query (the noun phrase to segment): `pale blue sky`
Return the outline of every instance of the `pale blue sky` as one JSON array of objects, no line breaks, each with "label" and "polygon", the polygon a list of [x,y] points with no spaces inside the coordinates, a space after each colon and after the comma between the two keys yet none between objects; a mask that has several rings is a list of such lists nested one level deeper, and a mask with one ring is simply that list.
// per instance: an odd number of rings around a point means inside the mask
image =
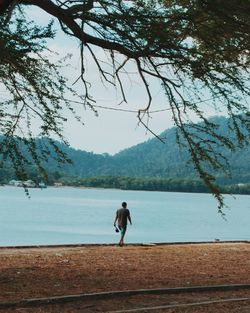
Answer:
[{"label": "pale blue sky", "polygon": [[[76,105],[80,108],[76,111],[80,114],[85,125],[83,126],[70,117],[66,124],[64,133],[71,146],[78,149],[100,153],[108,153],[113,154],[118,152],[123,149],[145,141],[154,136],[145,129],[143,125],[138,125],[137,113],[117,111],[99,108],[98,111],[99,116],[97,118],[90,109],[84,110],[80,105]],[[147,99],[144,87],[136,75],[132,74],[125,82],[125,88],[127,92],[128,103],[120,105],[121,96],[117,90],[107,85],[105,87],[101,84],[96,66],[93,64],[93,60],[86,54],[87,79],[92,83],[91,93],[97,101],[95,105],[134,111],[145,107],[147,103]],[[74,82],[79,75],[80,61],[78,46],[77,41],[69,38],[62,34],[62,32],[58,32],[57,37],[48,43],[50,49],[59,53],[60,57],[64,56],[68,53],[72,53],[71,63],[71,67],[64,70],[63,73],[69,80],[70,84]],[[154,113],[150,115],[149,126],[152,131],[158,135],[166,129],[173,126],[171,111],[167,110],[159,113]],[[169,108],[159,84],[152,82],[152,88],[153,102],[151,107],[151,111],[165,109]],[[49,17],[37,9],[31,7],[29,10],[29,16],[36,21],[40,21],[40,23],[46,23]],[[102,59],[103,53],[101,49],[95,48],[96,55]],[[215,111],[211,108],[206,108],[209,115],[215,115]],[[76,87],[79,92],[82,92],[82,87],[79,83]],[[133,64],[129,64],[130,70],[133,71]]]}]

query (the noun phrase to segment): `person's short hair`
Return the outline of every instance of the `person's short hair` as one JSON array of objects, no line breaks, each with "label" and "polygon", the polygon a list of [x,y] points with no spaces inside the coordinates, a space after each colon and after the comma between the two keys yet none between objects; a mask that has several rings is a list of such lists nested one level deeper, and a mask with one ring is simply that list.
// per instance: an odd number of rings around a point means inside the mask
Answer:
[{"label": "person's short hair", "polygon": [[122,207],[125,208],[127,207],[127,203],[126,202],[122,202]]}]

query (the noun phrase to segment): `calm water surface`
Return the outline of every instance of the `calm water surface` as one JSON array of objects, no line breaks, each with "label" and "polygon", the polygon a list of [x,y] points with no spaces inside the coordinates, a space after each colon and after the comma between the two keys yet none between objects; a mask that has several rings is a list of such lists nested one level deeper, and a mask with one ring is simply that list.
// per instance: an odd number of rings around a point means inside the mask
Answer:
[{"label": "calm water surface", "polygon": [[81,189],[65,187],[61,188],[30,189],[31,198],[27,197],[21,187],[0,187],[0,246],[13,245],[59,244],[80,243],[113,243],[118,241],[119,235],[115,233],[113,225],[116,210],[120,207],[121,201],[127,201],[134,225],[128,227],[128,231],[126,235],[126,242],[135,243],[166,242],[195,241],[209,241],[217,238],[221,240],[250,240],[250,196],[237,195],[235,199],[231,196],[226,196],[226,203],[229,207],[225,209],[226,221],[217,212],[217,203],[211,195],[203,194],[133,191],[86,189]]}]

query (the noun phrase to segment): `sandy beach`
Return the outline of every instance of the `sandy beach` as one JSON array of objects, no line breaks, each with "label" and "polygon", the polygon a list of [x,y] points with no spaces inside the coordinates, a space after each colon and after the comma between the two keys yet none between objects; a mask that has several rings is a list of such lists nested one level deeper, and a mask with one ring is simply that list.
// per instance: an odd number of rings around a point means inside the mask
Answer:
[{"label": "sandy beach", "polygon": [[[250,290],[247,286],[250,282],[250,247],[249,242],[219,243],[187,244],[131,245],[120,247],[116,245],[90,245],[8,248],[0,247],[0,312],[51,312],[55,313],[60,312],[127,312],[133,308],[155,307],[155,312],[250,312]],[[202,294],[190,293],[148,295],[114,296],[87,299],[83,298],[55,301],[55,303],[36,303],[30,307],[19,302],[28,299],[46,298],[109,292],[144,289],[152,289],[201,286],[235,285],[236,284],[246,285],[244,289],[239,288],[229,292],[224,290]],[[244,300],[195,306],[180,307],[165,307],[172,303],[183,303],[207,299],[242,299]],[[152,312],[146,309],[142,312]],[[164,302],[165,308],[161,308]]]}]

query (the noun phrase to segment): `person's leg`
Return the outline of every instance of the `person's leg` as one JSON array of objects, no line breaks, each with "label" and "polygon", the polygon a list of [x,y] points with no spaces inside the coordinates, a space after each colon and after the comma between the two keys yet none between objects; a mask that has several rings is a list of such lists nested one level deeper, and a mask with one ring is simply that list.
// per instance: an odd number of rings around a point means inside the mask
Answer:
[{"label": "person's leg", "polygon": [[121,246],[125,245],[124,244],[124,239],[126,231],[126,227],[122,227],[121,230],[121,238],[119,244]]},{"label": "person's leg", "polygon": [[119,246],[123,245],[122,244],[123,238],[123,231],[122,226],[118,225],[118,227],[120,231],[121,237],[120,236]]},{"label": "person's leg", "polygon": [[121,233],[121,238],[120,239],[119,246],[123,246],[124,244],[124,234]]}]

